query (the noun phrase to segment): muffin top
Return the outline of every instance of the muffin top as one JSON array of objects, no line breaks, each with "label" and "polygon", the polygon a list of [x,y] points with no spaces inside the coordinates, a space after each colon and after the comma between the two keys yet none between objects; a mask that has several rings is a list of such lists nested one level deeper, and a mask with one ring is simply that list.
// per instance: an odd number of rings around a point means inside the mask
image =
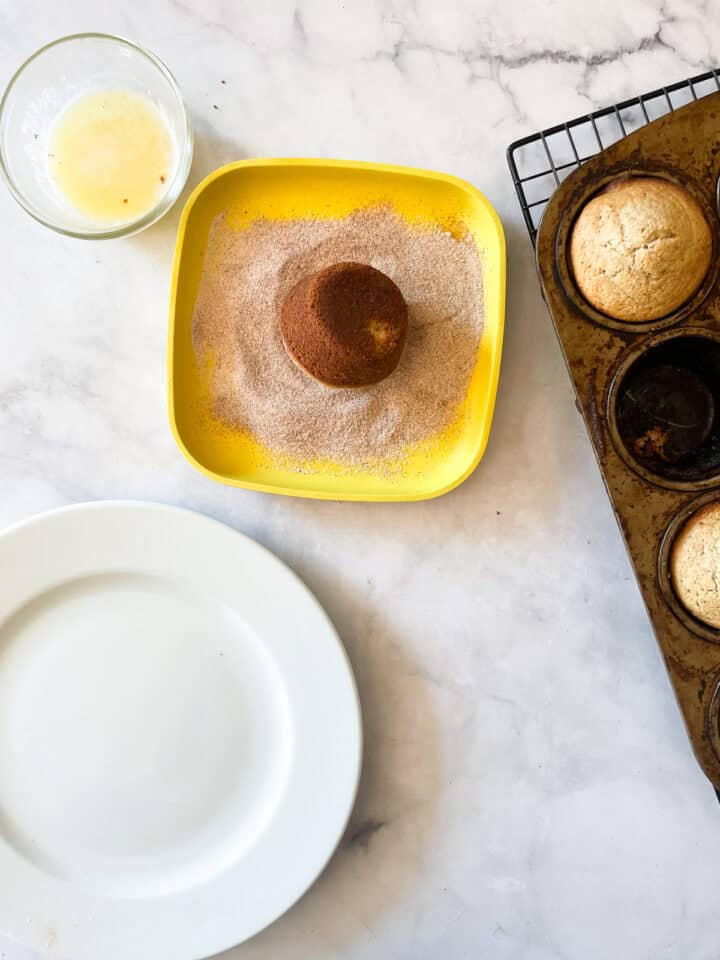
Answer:
[{"label": "muffin top", "polygon": [[667,315],[687,301],[701,285],[710,264],[712,249],[712,234],[699,204],[686,190],[666,180],[653,177],[628,177],[617,181],[588,201],[579,214],[573,227],[570,240],[570,262],[576,282],[582,294],[596,309],[613,318],[629,322],[651,321]]},{"label": "muffin top", "polygon": [[686,609],[697,618],[712,627],[720,629],[720,502],[709,504],[692,515],[675,538],[670,556],[670,571],[676,595]]},{"label": "muffin top", "polygon": [[379,382],[395,370],[404,347],[408,324],[408,309],[401,292],[390,278],[367,264],[341,261],[302,279],[290,290],[281,308],[281,330],[286,349],[292,360],[305,372],[326,385],[336,387],[359,387]]}]

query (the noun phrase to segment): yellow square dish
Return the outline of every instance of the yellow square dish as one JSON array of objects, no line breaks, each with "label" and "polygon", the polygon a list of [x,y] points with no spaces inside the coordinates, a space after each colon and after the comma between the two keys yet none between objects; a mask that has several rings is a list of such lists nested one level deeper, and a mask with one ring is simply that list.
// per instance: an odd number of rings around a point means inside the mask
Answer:
[{"label": "yellow square dish", "polygon": [[[223,166],[208,176],[193,192],[182,213],[176,247],[171,292],[168,365],[168,398],[171,427],[181,451],[198,470],[220,482],[265,492],[326,499],[376,501],[414,501],[438,496],[458,485],[475,469],[484,452],[490,431],[500,367],[505,305],[505,241],[499,217],[485,197],[470,184],[452,176],[410,168],[369,163],[324,160],[274,159],[240,161]],[[483,332],[467,394],[455,421],[438,437],[413,449],[397,470],[354,468],[327,461],[308,463],[291,460],[260,445],[253,437],[228,427],[212,417],[208,374],[196,364],[191,335],[191,323],[211,224],[218,215],[228,210],[240,230],[257,219],[341,218],[362,207],[390,204],[399,215],[411,222],[437,225],[447,230],[467,229],[477,246],[482,267],[484,310]]]}]

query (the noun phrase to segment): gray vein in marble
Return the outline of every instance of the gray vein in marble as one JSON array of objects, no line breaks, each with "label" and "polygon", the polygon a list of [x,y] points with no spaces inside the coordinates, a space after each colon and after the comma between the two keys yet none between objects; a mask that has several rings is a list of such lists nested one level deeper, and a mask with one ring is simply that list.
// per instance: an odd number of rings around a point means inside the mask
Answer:
[{"label": "gray vein in marble", "polygon": [[367,849],[375,835],[387,825],[387,820],[366,819],[351,829],[344,841],[344,845],[348,847],[358,846],[364,849]]}]

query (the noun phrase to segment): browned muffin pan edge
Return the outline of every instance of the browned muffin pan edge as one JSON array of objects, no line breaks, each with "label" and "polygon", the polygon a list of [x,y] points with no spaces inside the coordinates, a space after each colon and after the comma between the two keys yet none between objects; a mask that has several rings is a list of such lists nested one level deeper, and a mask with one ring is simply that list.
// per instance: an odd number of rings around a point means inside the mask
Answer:
[{"label": "browned muffin pan edge", "polygon": [[[668,566],[673,537],[696,508],[720,498],[720,219],[718,215],[718,180],[720,173],[720,92],[705,97],[651,123],[586,162],[558,187],[545,211],[536,242],[537,265],[542,287],[612,506],[615,512],[697,759],[716,789],[720,791],[720,632],[692,618],[675,596]],[[627,323],[604,316],[588,305],[575,286],[566,251],[573,222],[587,200],[616,178],[637,175],[663,177],[684,186],[701,205],[713,236],[713,256],[708,274],[696,294],[672,315],[649,323]],[[688,444],[675,450],[668,462],[655,455],[629,398],[643,390],[646,397],[668,389],[669,382],[679,402],[692,411],[691,426],[676,442]]]}]

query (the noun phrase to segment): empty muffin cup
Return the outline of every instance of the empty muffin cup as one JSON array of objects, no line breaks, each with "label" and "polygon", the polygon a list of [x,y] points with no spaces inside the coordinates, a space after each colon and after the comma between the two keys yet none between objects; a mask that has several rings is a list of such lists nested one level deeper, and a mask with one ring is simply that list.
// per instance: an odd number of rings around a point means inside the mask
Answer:
[{"label": "empty muffin cup", "polygon": [[623,459],[641,475],[667,486],[688,489],[702,488],[720,480],[720,343],[710,337],[686,334],[678,336],[663,335],[650,345],[645,344],[635,350],[620,368],[611,386],[608,408],[610,432]]}]

